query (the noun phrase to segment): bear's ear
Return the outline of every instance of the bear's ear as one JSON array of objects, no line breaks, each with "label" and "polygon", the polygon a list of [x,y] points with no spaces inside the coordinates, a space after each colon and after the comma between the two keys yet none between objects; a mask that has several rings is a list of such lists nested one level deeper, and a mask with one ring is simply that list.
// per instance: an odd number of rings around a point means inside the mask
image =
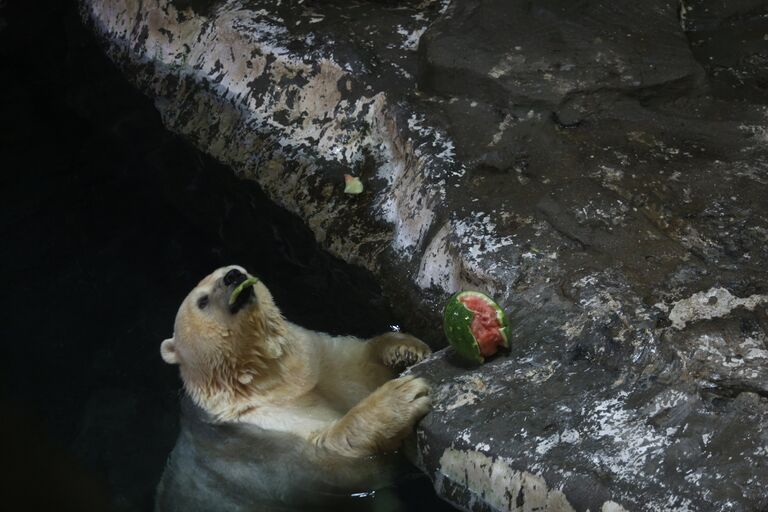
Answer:
[{"label": "bear's ear", "polygon": [[178,357],[176,353],[175,346],[175,342],[173,338],[165,339],[161,344],[161,350],[160,348],[161,355],[164,361],[169,364],[178,364]]}]

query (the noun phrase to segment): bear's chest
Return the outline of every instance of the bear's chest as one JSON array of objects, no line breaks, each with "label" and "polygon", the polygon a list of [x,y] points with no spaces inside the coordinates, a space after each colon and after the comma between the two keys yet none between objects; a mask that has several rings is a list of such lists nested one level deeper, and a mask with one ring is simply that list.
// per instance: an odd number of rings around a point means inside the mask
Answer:
[{"label": "bear's chest", "polygon": [[321,395],[317,393],[309,393],[292,403],[286,404],[260,406],[241,417],[240,421],[258,426],[263,429],[294,434],[308,440],[312,433],[327,427],[331,423],[342,417],[343,413],[333,408],[332,404]]}]

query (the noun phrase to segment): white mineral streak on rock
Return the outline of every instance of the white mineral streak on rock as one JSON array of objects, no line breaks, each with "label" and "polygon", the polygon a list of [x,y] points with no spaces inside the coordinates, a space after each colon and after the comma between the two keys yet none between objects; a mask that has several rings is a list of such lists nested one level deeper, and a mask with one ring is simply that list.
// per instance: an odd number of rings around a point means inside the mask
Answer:
[{"label": "white mineral streak on rock", "polygon": [[586,415],[592,418],[587,433],[591,438],[601,440],[605,446],[595,454],[597,464],[608,469],[620,480],[633,480],[643,474],[643,469],[648,458],[662,456],[670,441],[666,436],[661,434],[652,426],[647,424],[645,415],[639,415],[623,406],[628,393],[622,392],[618,396],[594,403]]},{"label": "white mineral streak on rock", "polygon": [[[636,326],[640,322],[648,325],[652,325],[650,310],[641,302],[629,303],[620,299],[622,291],[612,286],[606,285],[605,277],[599,273],[592,273],[577,280],[572,283],[573,287],[579,291],[581,295],[578,301],[579,310],[575,315],[567,319],[558,329],[570,339],[584,334],[585,329],[596,324],[607,324],[618,320],[622,325],[612,333],[612,337],[625,343],[631,343],[635,350],[631,358],[641,357],[645,352],[654,350],[655,341],[655,334],[649,329],[639,332],[631,326]],[[605,346],[596,346],[596,354],[602,354],[605,350]]]},{"label": "white mineral streak on rock", "polygon": [[768,143],[768,127],[760,125],[747,125],[743,124],[739,126],[740,130],[755,138],[753,139],[760,144]]},{"label": "white mineral streak on rock", "polygon": [[724,382],[730,382],[734,387],[744,386],[768,392],[768,352],[765,348],[767,340],[765,335],[761,333],[756,333],[742,337],[713,333],[699,335],[690,339],[689,350],[679,353],[689,374],[702,380],[703,385],[708,386]]},{"label": "white mineral streak on rock", "polygon": [[497,79],[509,73],[514,69],[524,64],[526,60],[524,56],[516,54],[509,54],[505,56],[495,65],[489,70],[488,75],[492,78]]},{"label": "white mineral streak on rock", "polygon": [[685,404],[690,400],[690,396],[682,391],[671,389],[667,389],[658,394],[649,405],[647,410],[645,411],[648,418],[652,418],[658,414],[678,407]]},{"label": "white mineral streak on rock", "polygon": [[[435,210],[446,197],[446,181],[463,176],[465,170],[454,161],[455,147],[445,132],[428,125],[420,114],[411,114],[406,126],[399,126],[383,92],[354,100],[343,99],[338,85],[354,83],[355,75],[331,58],[321,58],[308,64],[284,47],[289,35],[281,20],[267,12],[247,9],[234,0],[222,2],[209,20],[186,11],[183,18],[168,0],[150,2],[89,0],[85,5],[99,32],[113,44],[111,54],[125,53],[129,62],[154,64],[151,84],[167,126],[195,137],[207,152],[255,180],[281,205],[304,218],[317,239],[342,258],[376,271],[376,260],[358,258],[358,244],[364,242],[384,244],[391,238],[393,247],[406,257],[423,246],[424,238],[435,220]],[[497,235],[493,212],[474,212],[467,218],[450,221],[432,239],[423,256],[416,281],[423,288],[435,286],[449,292],[468,286],[479,288],[493,295],[503,294],[501,275],[518,263],[505,261],[498,251],[513,240]],[[305,189],[307,180],[317,172],[316,156],[351,166],[362,161],[366,153],[373,155],[378,165],[377,176],[385,181],[371,205],[374,214],[392,225],[392,234],[372,233],[352,221],[349,236],[327,237],[328,229],[348,206],[331,192],[325,202],[307,202]],[[258,140],[259,133],[275,138],[271,160],[263,161]],[[162,98],[162,77],[175,76],[181,84],[173,97]],[[302,171],[285,173],[283,162],[289,158],[300,163]],[[253,91],[253,82],[258,78],[279,86]],[[184,78],[195,84],[206,83],[206,87],[186,86]],[[349,129],[350,121],[361,129]]]},{"label": "white mineral streak on rock", "polygon": [[745,298],[739,298],[734,296],[726,289],[719,287],[714,287],[707,291],[695,293],[691,297],[675,302],[669,315],[672,326],[677,329],[683,329],[687,323],[708,319],[725,317],[739,306],[752,311],[757,306],[768,302],[768,295],[755,295]]},{"label": "white mineral streak on rock", "polygon": [[454,264],[454,259],[449,253],[451,229],[451,223],[444,223],[429,243],[424,253],[416,279],[417,284],[423,288],[438,287],[447,291],[459,289],[459,279],[458,270]]},{"label": "white mineral streak on rock", "polygon": [[505,281],[504,276],[508,279],[510,274],[518,265],[518,261],[509,261],[503,253],[503,249],[513,244],[513,237],[499,235],[495,221],[496,212],[483,212],[475,211],[467,217],[454,222],[452,230],[458,241],[457,245],[459,250],[457,261],[462,287],[475,287],[495,297],[504,295],[505,291],[501,287]]},{"label": "white mineral streak on rock", "polygon": [[490,451],[491,446],[489,444],[480,442],[475,446],[475,450],[478,451],[482,452],[486,452]]},{"label": "white mineral streak on rock", "polygon": [[617,503],[612,501],[607,501],[603,503],[601,508],[601,512],[628,512],[626,509]]},{"label": "white mineral streak on rock", "polygon": [[[275,201],[305,219],[317,238],[338,256],[375,270],[377,262],[370,258],[359,261],[354,233],[327,238],[328,227],[345,211],[345,203],[332,196],[325,202],[307,202],[305,189],[307,178],[318,172],[317,156],[351,166],[361,161],[367,153],[374,155],[379,167],[377,173],[388,185],[378,191],[372,205],[373,214],[391,223],[393,234],[369,233],[359,225],[362,241],[384,243],[392,238],[394,247],[405,254],[419,247],[434,218],[434,207],[445,198],[446,178],[463,175],[463,168],[455,163],[453,142],[443,131],[424,125],[422,116],[414,115],[405,127],[396,125],[384,93],[348,100],[342,98],[339,83],[350,89],[359,79],[355,71],[329,57],[307,62],[285,47],[291,39],[282,19],[266,10],[252,10],[239,0],[222,1],[208,19],[187,10],[181,15],[169,0],[86,0],[83,8],[98,32],[110,42],[109,53],[117,60],[154,66],[150,78],[140,85],[151,90],[168,127],[194,137],[204,150],[246,176],[255,179]],[[302,170],[289,177],[280,163],[280,154],[299,163]],[[273,160],[263,163],[259,135],[269,135]],[[418,19],[425,24],[407,33],[405,44],[413,47],[429,23]],[[181,83],[164,98],[163,81],[170,76]],[[263,79],[270,85],[254,90],[254,80]]]},{"label": "white mineral streak on rock", "polygon": [[497,131],[493,136],[491,142],[488,143],[488,147],[493,147],[500,143],[503,137],[505,132],[509,127],[515,119],[511,113],[505,115],[504,119],[500,122],[498,126]]},{"label": "white mineral streak on rock", "polygon": [[418,49],[419,42],[421,37],[428,27],[427,25],[415,29],[410,31],[399,25],[397,27],[397,33],[403,36],[403,42],[401,48],[407,50],[414,51]]},{"label": "white mineral streak on rock", "polygon": [[539,443],[536,448],[536,452],[540,455],[544,455],[553,448],[561,444],[576,444],[581,440],[581,436],[577,430],[572,429],[568,429],[560,433],[554,434],[546,438],[536,438]]},{"label": "white mineral streak on rock", "polygon": [[399,250],[409,250],[419,245],[434,219],[434,206],[445,197],[444,184],[445,177],[440,169],[449,169],[456,167],[450,162],[444,162],[431,155],[425,155],[415,147],[412,139],[405,139],[400,135],[402,127],[397,126],[394,120],[386,115],[383,107],[379,109],[371,124],[370,147],[375,148],[381,163],[377,171],[377,177],[386,180],[387,185],[378,196],[376,206],[382,213],[383,218],[394,225],[394,233],[393,246]]},{"label": "white mineral streak on rock", "polygon": [[[448,162],[453,162],[455,154],[455,150],[453,142],[444,132],[426,124],[424,116],[414,114],[408,120],[408,128],[412,131],[429,141],[429,145],[433,146],[436,150],[440,150],[438,157]],[[415,151],[416,156],[420,156],[424,152],[419,147]],[[463,172],[459,172],[455,175],[460,176]]]},{"label": "white mineral streak on rock", "polygon": [[536,448],[536,453],[540,455],[544,455],[555,446],[559,443],[559,435],[555,434],[547,438],[536,438],[540,441]]},{"label": "white mineral streak on rock", "polygon": [[[440,468],[435,478],[436,487],[445,485],[443,479],[448,479],[453,483],[469,490],[474,495],[469,507],[474,508],[490,507],[498,511],[521,511],[538,510],[542,512],[575,512],[563,493],[556,489],[549,489],[544,478],[525,471],[519,471],[511,468],[511,461],[501,458],[494,459],[478,451],[471,450],[463,451],[448,448],[443,454],[440,460]],[[477,507],[472,507],[473,502]]]},{"label": "white mineral streak on rock", "polygon": [[[452,485],[468,490],[472,494],[466,510],[485,510],[489,509],[502,512],[522,512],[536,510],[543,512],[575,512],[564,493],[558,489],[550,489],[544,477],[529,472],[514,469],[512,460],[504,457],[492,457],[483,453],[488,445],[478,442],[474,449],[460,450],[452,447],[445,450],[439,461],[440,466],[435,475],[435,487],[440,494],[445,495]],[[617,502],[608,500],[602,504],[601,512],[630,512]],[[469,435],[465,431],[464,442],[469,442]],[[665,510],[653,506],[652,510]]]},{"label": "white mineral streak on rock", "polygon": [[468,405],[472,405],[482,400],[486,397],[502,390],[503,386],[496,384],[486,382],[487,376],[481,373],[475,374],[469,374],[458,376],[455,381],[450,381],[437,387],[434,391],[434,397],[433,401],[435,410],[446,411],[450,411]]},{"label": "white mineral streak on rock", "polygon": [[456,396],[454,401],[445,407],[446,410],[451,410],[468,405],[472,405],[476,403],[478,399],[477,395],[472,392],[466,392],[460,394]]},{"label": "white mineral streak on rock", "polygon": [[671,504],[676,504],[675,510],[686,511],[690,500],[679,496],[654,474],[649,474],[645,467],[652,459],[657,465],[664,459],[667,448],[673,443],[676,430],[660,429],[653,426],[650,422],[654,415],[664,410],[676,407],[688,400],[684,394],[671,390],[658,396],[651,410],[637,411],[625,408],[628,393],[620,392],[615,397],[595,402],[584,411],[584,416],[591,418],[587,424],[579,428],[581,437],[599,441],[602,447],[593,454],[593,464],[602,471],[609,471],[613,480],[636,484],[640,479],[644,485],[652,484],[658,487],[659,491],[656,499],[646,501],[643,505],[644,510],[663,512],[670,510]]}]

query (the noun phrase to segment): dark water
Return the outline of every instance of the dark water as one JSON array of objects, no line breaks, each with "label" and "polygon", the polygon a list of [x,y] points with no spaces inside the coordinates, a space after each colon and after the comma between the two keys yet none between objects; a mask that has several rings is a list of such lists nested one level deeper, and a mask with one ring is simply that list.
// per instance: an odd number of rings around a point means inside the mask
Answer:
[{"label": "dark water", "polygon": [[[301,222],[270,204],[256,186],[243,182],[180,139],[164,131],[151,102],[133,90],[105,58],[79,23],[73,2],[0,1],[0,172],[2,201],[0,263],[2,269],[1,380],[3,445],[4,497],[31,510],[52,506],[57,510],[151,510],[154,491],[178,431],[179,380],[176,368],[162,364],[158,343],[171,334],[173,318],[180,301],[201,277],[220,265],[241,263],[263,278],[290,319],[314,329],[365,336],[386,330],[398,320],[389,313],[374,282],[363,272],[346,266],[320,251]],[[409,510],[445,509],[424,478],[406,481],[396,490],[408,503]]]}]

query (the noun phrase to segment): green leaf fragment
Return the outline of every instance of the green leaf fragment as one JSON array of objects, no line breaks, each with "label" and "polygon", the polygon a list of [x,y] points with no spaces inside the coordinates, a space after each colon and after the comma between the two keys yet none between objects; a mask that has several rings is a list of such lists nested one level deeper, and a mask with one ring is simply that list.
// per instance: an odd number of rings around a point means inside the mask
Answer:
[{"label": "green leaf fragment", "polygon": [[345,186],[344,193],[351,194],[359,194],[363,192],[363,185],[359,178],[346,174],[344,176],[345,182]]},{"label": "green leaf fragment", "polygon": [[241,292],[248,287],[253,285],[260,281],[257,277],[250,276],[237,286],[233,291],[230,296],[229,301],[229,305],[234,304]]}]

